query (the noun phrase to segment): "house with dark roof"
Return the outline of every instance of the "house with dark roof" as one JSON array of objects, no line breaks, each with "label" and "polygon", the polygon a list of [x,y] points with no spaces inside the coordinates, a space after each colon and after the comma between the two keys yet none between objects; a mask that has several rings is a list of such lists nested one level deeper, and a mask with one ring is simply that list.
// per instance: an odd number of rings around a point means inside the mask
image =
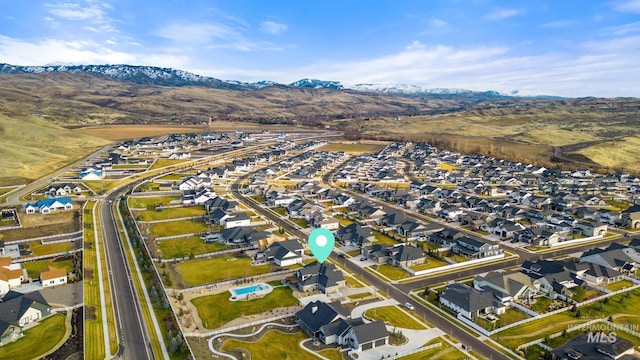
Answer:
[{"label": "house with dark roof", "polygon": [[287,266],[295,264],[301,264],[303,261],[304,247],[296,240],[287,240],[273,243],[263,252],[267,260],[272,262],[279,266]]},{"label": "house with dark roof", "polygon": [[600,265],[592,263],[582,263],[587,266],[587,270],[583,272],[582,277],[584,280],[592,284],[599,285],[605,285],[622,280],[625,274],[622,272]]},{"label": "house with dark roof", "polygon": [[540,282],[540,291],[544,292],[554,299],[560,295],[566,297],[572,297],[573,294],[572,289],[578,286],[584,286],[584,282],[581,277],[584,270],[575,264],[567,261],[559,260],[540,260],[533,262],[527,259],[521,266],[521,271]]},{"label": "house with dark roof", "polygon": [[204,203],[205,210],[208,212],[212,212],[216,209],[220,209],[224,211],[233,211],[237,210],[238,204],[234,201],[230,201],[226,199],[217,196],[212,198],[211,198]]},{"label": "house with dark roof", "polygon": [[275,237],[272,233],[264,231],[259,231],[247,226],[239,226],[222,230],[220,233],[214,234],[206,237],[205,242],[220,242],[232,245],[254,246],[258,246],[258,242],[263,239],[267,239]]},{"label": "house with dark roof", "polygon": [[488,243],[464,236],[456,240],[456,244],[452,247],[452,251],[457,254],[463,255],[463,256],[475,259],[479,259],[502,254],[502,251],[499,246],[500,245]]},{"label": "house with dark roof", "polygon": [[467,285],[460,283],[448,284],[445,289],[439,296],[439,302],[444,306],[450,309],[454,312],[469,319],[475,319],[479,316],[490,314],[503,314],[506,310],[506,306],[494,296],[492,292],[488,291],[480,291]]},{"label": "house with dark roof", "polygon": [[335,233],[335,237],[337,241],[345,245],[349,245],[362,248],[368,246],[376,240],[371,228],[367,226],[363,226],[357,223],[353,223],[341,228]]},{"label": "house with dark roof", "polygon": [[630,207],[623,211],[621,217],[621,221],[624,226],[628,228],[636,229],[640,229],[640,204],[637,204]]},{"label": "house with dark roof", "polygon": [[424,239],[431,233],[430,229],[422,224],[414,220],[408,220],[399,225],[397,229],[398,234],[405,237],[409,240]]},{"label": "house with dark roof", "polygon": [[640,261],[640,255],[635,248],[615,243],[603,249],[597,248],[585,252],[580,258],[580,262],[586,262],[601,265],[620,272],[629,273],[633,273],[638,268]]},{"label": "house with dark roof", "polygon": [[389,335],[383,320],[378,320],[370,323],[364,323],[352,326],[350,328],[345,334],[339,337],[340,339],[339,343],[346,345],[356,352],[364,351],[376,348],[377,347],[385,345],[388,343]]},{"label": "house with dark roof", "polygon": [[557,347],[550,352],[553,360],[574,360],[607,359],[636,359],[637,355],[634,348],[634,344],[627,340],[615,337],[611,338],[607,333],[582,333],[567,342]]},{"label": "house with dark roof", "polygon": [[349,310],[341,306],[339,302],[326,303],[319,300],[316,300],[307,304],[303,309],[299,310],[296,314],[298,324],[305,333],[310,337],[314,339],[320,339],[320,332],[323,326],[330,324],[339,319],[347,319],[350,313]]},{"label": "house with dark roof", "polygon": [[304,292],[309,291],[318,290],[326,294],[331,294],[337,292],[340,287],[346,286],[346,281],[344,278],[342,271],[337,268],[336,265],[328,263],[322,263],[315,261],[305,266],[297,271],[295,276],[296,280],[296,285],[299,290]]},{"label": "house with dark roof", "polygon": [[22,336],[22,329],[26,326],[47,317],[51,314],[49,305],[44,298],[39,292],[33,292],[28,294],[24,294],[10,290],[0,301],[0,345],[4,345],[17,339]]}]

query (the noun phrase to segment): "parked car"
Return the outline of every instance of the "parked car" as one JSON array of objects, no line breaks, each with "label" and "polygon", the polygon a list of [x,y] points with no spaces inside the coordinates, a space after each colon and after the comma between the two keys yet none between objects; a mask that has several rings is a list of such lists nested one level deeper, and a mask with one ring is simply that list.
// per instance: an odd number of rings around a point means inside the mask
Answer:
[{"label": "parked car", "polygon": [[366,257],[362,257],[361,256],[360,261],[365,261],[368,259]]},{"label": "parked car", "polygon": [[410,303],[405,303],[405,307],[410,310],[412,311],[415,310],[414,306]]}]

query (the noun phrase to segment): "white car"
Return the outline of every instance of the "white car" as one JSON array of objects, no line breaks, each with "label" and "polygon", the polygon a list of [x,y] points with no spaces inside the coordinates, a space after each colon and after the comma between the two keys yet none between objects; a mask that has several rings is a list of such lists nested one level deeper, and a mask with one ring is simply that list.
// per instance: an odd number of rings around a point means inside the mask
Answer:
[{"label": "white car", "polygon": [[410,303],[405,303],[404,306],[408,309],[412,311],[415,309],[413,305]]}]

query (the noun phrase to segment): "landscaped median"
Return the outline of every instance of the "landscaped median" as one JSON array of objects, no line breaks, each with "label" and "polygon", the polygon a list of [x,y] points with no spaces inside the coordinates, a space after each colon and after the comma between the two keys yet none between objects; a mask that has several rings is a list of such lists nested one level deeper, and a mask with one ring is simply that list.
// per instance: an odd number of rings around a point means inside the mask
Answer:
[{"label": "landscaped median", "polygon": [[14,342],[0,346],[0,359],[23,360],[38,359],[52,350],[62,341],[66,333],[66,326],[71,326],[66,324],[66,317],[62,314],[54,314],[45,319],[39,321],[37,325],[29,329],[24,331],[24,336]]},{"label": "landscaped median", "polygon": [[[83,255],[84,275],[84,303],[85,307],[84,336],[84,354],[86,359],[102,359],[110,356],[116,352],[118,346],[112,307],[108,307],[103,303],[100,290],[101,286],[105,291],[105,303],[108,288],[110,289],[106,272],[106,262],[102,262],[102,270],[103,274],[99,277],[99,261],[105,261],[98,259],[98,246],[100,246],[101,259],[104,253],[101,243],[96,237],[98,224],[94,221],[97,203],[89,201],[85,205],[83,211],[84,247]],[[102,276],[103,283],[99,281]],[[111,304],[111,298],[108,303]],[[107,328],[107,334],[104,333]]]}]

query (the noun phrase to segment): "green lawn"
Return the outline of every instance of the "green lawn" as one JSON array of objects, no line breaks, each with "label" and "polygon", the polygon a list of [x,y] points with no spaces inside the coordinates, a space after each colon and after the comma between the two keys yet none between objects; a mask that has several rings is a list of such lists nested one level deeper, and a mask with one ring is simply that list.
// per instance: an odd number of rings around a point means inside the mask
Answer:
[{"label": "green lawn", "polygon": [[401,268],[395,267],[387,264],[383,264],[378,266],[377,271],[388,278],[392,280],[399,280],[404,278],[409,277],[410,274],[408,272]]},{"label": "green lawn", "polygon": [[364,286],[353,277],[351,276],[345,276],[346,283],[347,287],[358,288],[360,288]]},{"label": "green lawn", "polygon": [[606,285],[607,289],[615,292],[615,291],[636,285],[631,282],[626,280],[622,280]]},{"label": "green lawn", "polygon": [[213,329],[218,328],[231,321],[239,317],[262,313],[276,308],[294,306],[298,304],[298,300],[292,295],[292,290],[287,287],[274,288],[272,292],[261,298],[254,299],[247,301],[239,301],[233,302],[229,300],[231,295],[228,291],[218,294],[205,296],[196,298],[191,301],[196,308],[204,326],[208,329]]},{"label": "green lawn", "polygon": [[70,250],[72,246],[72,242],[67,242],[51,244],[43,245],[38,241],[33,242],[29,242],[30,249],[32,252],[32,256],[38,256],[50,254],[54,254],[64,252]]},{"label": "green lawn", "polygon": [[268,331],[258,342],[250,342],[234,339],[230,339],[225,342],[220,350],[225,351],[240,348],[245,349],[251,353],[251,359],[263,359],[278,360],[276,359],[291,360],[309,357],[313,357],[298,346],[301,341],[307,338],[307,335],[302,331],[292,334],[287,334],[277,331]]},{"label": "green lawn", "polygon": [[417,271],[425,270],[430,269],[436,268],[448,265],[446,262],[427,256],[427,260],[425,264],[423,264],[411,267],[412,270]]},{"label": "green lawn", "polygon": [[39,278],[41,272],[49,266],[66,269],[68,273],[69,272],[73,271],[72,260],[58,261],[54,261],[54,259],[42,259],[44,260],[29,261],[22,263],[27,270],[28,276],[31,278]]},{"label": "green lawn", "polygon": [[203,206],[187,206],[189,207],[169,208],[164,208],[160,211],[152,210],[147,210],[139,212],[137,215],[140,221],[151,221],[173,219],[189,217],[203,216],[207,214]]},{"label": "green lawn", "polygon": [[578,319],[569,310],[561,313],[553,315],[517,326],[498,333],[491,337],[509,348],[514,349],[520,345],[539,338],[543,338],[548,335],[560,332],[570,326],[573,326],[588,321],[585,319]]},{"label": "green lawn", "polygon": [[319,354],[330,360],[342,360],[344,359],[341,352],[339,350],[333,349],[324,349],[326,350],[322,350],[318,351]]},{"label": "green lawn", "polygon": [[182,198],[179,196],[163,196],[159,197],[128,197],[128,204],[130,208],[142,208],[146,209],[150,207],[156,208],[154,207],[159,204],[165,205],[169,205],[171,201],[179,200]]},{"label": "green lawn", "polygon": [[157,246],[161,251],[164,259],[183,257],[189,257],[191,254],[196,255],[209,253],[228,249],[227,245],[219,243],[206,243],[198,236],[194,237],[182,238],[158,241]]},{"label": "green lawn", "polygon": [[7,359],[18,360],[23,359],[27,360],[40,358],[41,355],[53,349],[62,339],[65,334],[65,326],[66,317],[61,314],[55,314],[40,321],[38,325],[25,331],[23,337],[12,343],[0,347],[0,359]]},{"label": "green lawn", "polygon": [[635,315],[640,307],[640,289],[636,289],[629,292],[629,297],[624,293],[610,297],[606,304],[602,301],[579,309],[582,316],[588,318],[606,318],[611,315]]},{"label": "green lawn", "polygon": [[186,284],[190,286],[194,286],[226,280],[253,276],[259,274],[264,274],[270,272],[270,265],[251,266],[251,259],[247,258],[235,258],[231,256],[225,257],[217,257],[184,261],[176,266]]},{"label": "green lawn", "polygon": [[[436,343],[440,343],[443,345],[431,349],[407,356],[401,358],[399,359],[406,360],[413,360],[436,359],[441,359],[445,356],[450,353],[458,353],[461,355],[463,354],[454,348],[447,342],[441,337],[432,339],[423,346],[431,345]],[[465,358],[463,356],[459,358]]]},{"label": "green lawn", "polygon": [[372,231],[372,233],[376,239],[377,243],[379,243],[391,245],[395,245],[400,243],[400,242],[392,238],[377,231]]},{"label": "green lawn", "polygon": [[298,225],[303,228],[307,228],[309,226],[308,222],[304,219],[296,219],[292,221]]},{"label": "green lawn", "polygon": [[175,221],[152,224],[149,228],[150,233],[155,237],[164,237],[188,234],[198,234],[206,232],[210,230],[210,226],[202,221],[188,220],[182,220],[178,221]]},{"label": "green lawn", "polygon": [[537,313],[541,314],[545,313],[553,301],[549,298],[545,297],[540,297],[538,298],[537,298],[535,303],[531,305],[533,311]]},{"label": "green lawn", "polygon": [[526,314],[513,308],[508,308],[505,313],[498,316],[498,320],[493,323],[481,318],[477,319],[476,323],[484,328],[488,330],[492,330],[530,317]]},{"label": "green lawn", "polygon": [[398,308],[398,306],[386,306],[368,310],[364,313],[366,317],[373,320],[382,320],[391,325],[401,328],[418,330],[427,329],[427,327],[423,324],[414,319]]}]

